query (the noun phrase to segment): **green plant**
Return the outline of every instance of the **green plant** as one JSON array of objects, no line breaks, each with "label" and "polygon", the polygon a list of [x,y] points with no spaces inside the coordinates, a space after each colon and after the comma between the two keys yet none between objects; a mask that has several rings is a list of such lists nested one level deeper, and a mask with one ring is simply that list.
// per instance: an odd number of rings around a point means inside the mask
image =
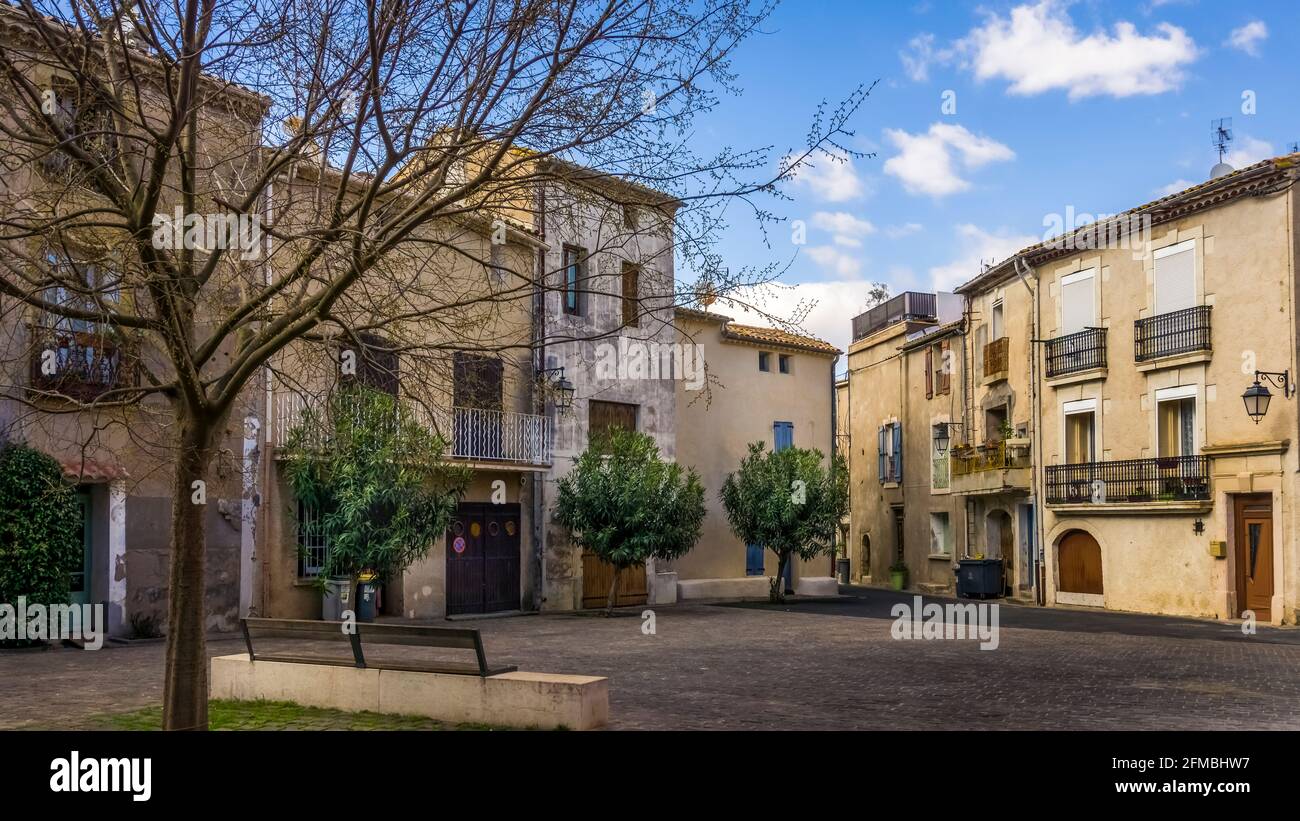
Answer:
[{"label": "green plant", "polygon": [[[792,447],[767,453],[762,442],[751,444],[737,471],[726,476],[720,494],[731,529],[746,544],[760,544],[774,552],[778,559],[777,579],[782,579],[788,564],[796,556],[805,560],[834,551],[835,533],[848,508],[848,485],[847,470],[842,455],[836,453],[827,470],[822,467],[824,456],[820,451]],[[784,585],[774,584],[770,591],[770,599],[776,603],[784,598]]]},{"label": "green plant", "polygon": [[558,481],[554,520],[568,529],[576,544],[615,567],[605,613],[612,613],[617,594],[619,571],[652,558],[670,560],[689,552],[699,538],[705,513],[703,487],[696,472],[663,460],[651,436],[633,431],[613,430],[589,443],[570,471]]},{"label": "green plant", "polygon": [[30,604],[65,604],[69,602],[70,574],[81,566],[83,555],[83,517],[72,486],[64,479],[61,467],[55,459],[21,443],[7,443],[0,447],[0,602],[14,604],[20,596]]},{"label": "green plant", "polygon": [[469,471],[442,461],[446,442],[415,418],[410,409],[390,395],[362,387],[336,390],[321,409],[309,409],[289,432],[285,449],[285,474],[297,498],[321,513],[321,525],[328,547],[323,576],[352,576],[367,569],[382,577],[397,573],[427,554],[436,539],[444,533],[469,482]]}]

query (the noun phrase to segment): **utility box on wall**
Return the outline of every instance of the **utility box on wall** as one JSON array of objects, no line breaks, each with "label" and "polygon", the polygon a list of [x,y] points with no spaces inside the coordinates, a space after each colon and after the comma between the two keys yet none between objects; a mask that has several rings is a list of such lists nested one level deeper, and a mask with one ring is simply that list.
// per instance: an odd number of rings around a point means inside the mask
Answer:
[{"label": "utility box on wall", "polygon": [[1227,550],[1226,541],[1222,540],[1210,540],[1208,550],[1210,555],[1216,558],[1226,558],[1227,554]]}]

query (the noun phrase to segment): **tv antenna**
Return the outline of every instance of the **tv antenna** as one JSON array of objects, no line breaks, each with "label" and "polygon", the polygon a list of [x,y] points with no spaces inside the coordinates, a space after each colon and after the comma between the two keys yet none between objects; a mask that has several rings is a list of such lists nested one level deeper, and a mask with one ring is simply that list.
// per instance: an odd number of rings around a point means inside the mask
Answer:
[{"label": "tv antenna", "polygon": [[1294,141],[1288,144],[1288,153],[1300,153],[1300,142]]},{"label": "tv antenna", "polygon": [[1219,162],[1223,163],[1228,144],[1232,142],[1233,138],[1231,127],[1232,123],[1231,118],[1212,119],[1212,144],[1217,148],[1219,156]]}]

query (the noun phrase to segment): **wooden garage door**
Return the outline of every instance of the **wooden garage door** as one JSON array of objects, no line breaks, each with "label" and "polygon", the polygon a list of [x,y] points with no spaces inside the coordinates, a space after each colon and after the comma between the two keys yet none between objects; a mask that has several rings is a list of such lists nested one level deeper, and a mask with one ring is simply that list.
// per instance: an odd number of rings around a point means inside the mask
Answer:
[{"label": "wooden garage door", "polygon": [[1083,531],[1071,531],[1061,541],[1058,547],[1059,590],[1063,592],[1102,595],[1103,591],[1101,551],[1099,545],[1091,535]]}]

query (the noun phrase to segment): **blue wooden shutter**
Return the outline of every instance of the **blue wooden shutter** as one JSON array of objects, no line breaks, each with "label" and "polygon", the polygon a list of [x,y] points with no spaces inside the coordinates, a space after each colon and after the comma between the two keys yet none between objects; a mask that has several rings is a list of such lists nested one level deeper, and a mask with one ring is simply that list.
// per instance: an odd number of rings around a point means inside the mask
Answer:
[{"label": "blue wooden shutter", "polygon": [[902,482],[902,430],[900,422],[892,424],[893,452],[892,457],[894,461],[893,470],[893,480],[896,482]]},{"label": "blue wooden shutter", "polygon": [[886,433],[885,426],[878,427],[878,471],[879,481],[883,484],[886,480]]},{"label": "blue wooden shutter", "polygon": [[793,447],[793,423],[789,422],[774,422],[774,450],[778,452],[788,448]]}]

